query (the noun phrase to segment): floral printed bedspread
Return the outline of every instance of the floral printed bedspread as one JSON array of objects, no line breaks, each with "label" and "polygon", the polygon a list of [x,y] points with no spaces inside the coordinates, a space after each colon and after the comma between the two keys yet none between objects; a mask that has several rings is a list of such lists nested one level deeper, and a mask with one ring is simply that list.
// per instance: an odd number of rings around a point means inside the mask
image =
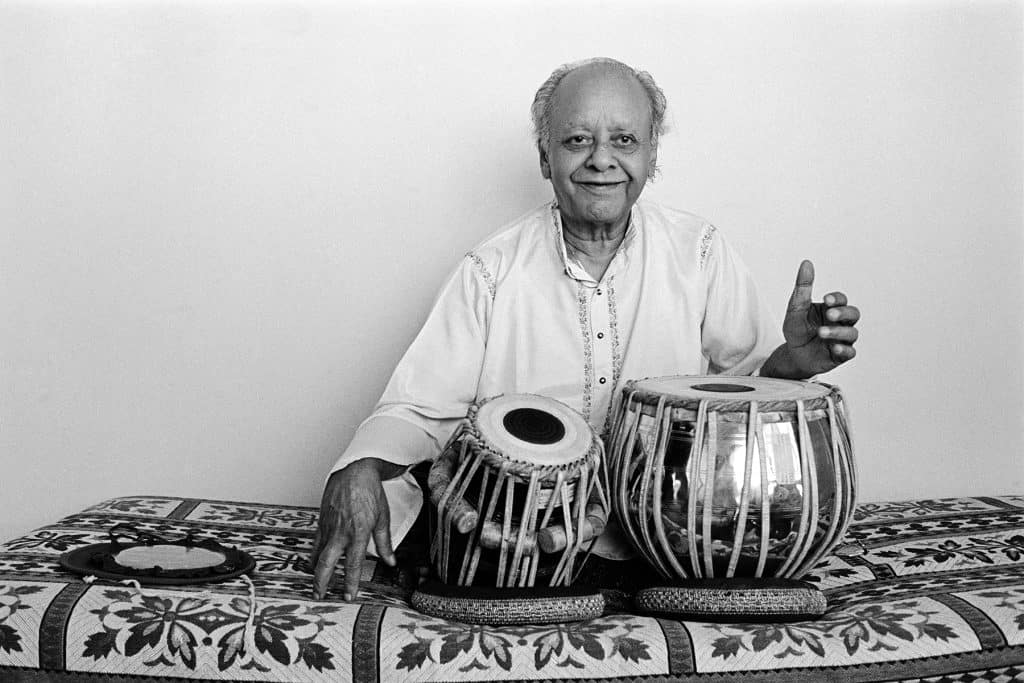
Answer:
[{"label": "floral printed bedspread", "polygon": [[[412,578],[367,559],[359,602],[345,604],[336,591],[323,601],[310,600],[310,575],[306,560],[316,522],[312,508],[146,496],[112,499],[0,546],[0,680],[64,680],[85,672],[92,681],[120,674],[119,680],[172,679],[288,681],[458,681],[512,679],[859,681],[916,680],[943,681],[1024,680],[1024,495],[861,504],[844,543],[807,578],[825,591],[830,609],[821,620],[783,624],[730,624],[681,621],[616,612],[584,623],[495,628],[448,622],[416,613],[408,604]],[[111,581],[86,582],[62,570],[56,560],[66,550],[107,540],[106,530],[121,521],[166,537],[181,537],[189,530],[250,552],[257,560],[252,589],[243,579],[193,588],[134,587]]]}]

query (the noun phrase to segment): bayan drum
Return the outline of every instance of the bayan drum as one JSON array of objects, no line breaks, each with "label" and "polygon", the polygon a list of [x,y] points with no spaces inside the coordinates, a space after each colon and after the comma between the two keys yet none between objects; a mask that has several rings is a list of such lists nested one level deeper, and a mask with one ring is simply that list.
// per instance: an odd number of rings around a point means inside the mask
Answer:
[{"label": "bayan drum", "polygon": [[537,395],[515,394],[494,397],[475,404],[430,469],[428,484],[431,500],[432,543],[430,556],[439,580],[447,585],[507,588],[539,585],[568,586],[582,565],[581,550],[602,532],[607,518],[608,501],[602,478],[603,444],[583,417],[559,401]]},{"label": "bayan drum", "polygon": [[845,404],[839,389],[824,384],[755,377],[671,376],[627,382],[609,442],[612,503],[627,536],[664,578],[680,580],[743,577],[799,578],[812,568],[842,539],[854,512],[856,479]]}]

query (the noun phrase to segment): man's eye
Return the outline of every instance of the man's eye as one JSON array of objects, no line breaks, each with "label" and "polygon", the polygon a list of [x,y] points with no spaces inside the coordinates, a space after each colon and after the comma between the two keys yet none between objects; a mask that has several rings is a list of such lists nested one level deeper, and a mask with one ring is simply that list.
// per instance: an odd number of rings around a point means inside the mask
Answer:
[{"label": "man's eye", "polygon": [[577,136],[572,136],[565,141],[568,146],[577,148],[582,147],[589,145],[590,140],[587,136],[579,135],[575,135]]},{"label": "man's eye", "polygon": [[618,136],[614,139],[616,145],[620,147],[629,147],[636,146],[638,143],[637,139],[631,135],[627,135],[623,134]]}]

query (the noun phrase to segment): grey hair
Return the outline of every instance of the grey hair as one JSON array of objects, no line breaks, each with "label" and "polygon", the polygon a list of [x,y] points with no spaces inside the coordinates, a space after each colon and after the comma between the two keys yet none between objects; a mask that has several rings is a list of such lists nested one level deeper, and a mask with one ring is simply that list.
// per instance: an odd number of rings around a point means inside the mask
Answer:
[{"label": "grey hair", "polygon": [[638,70],[614,59],[603,57],[598,57],[575,62],[564,64],[555,69],[537,91],[531,109],[532,118],[536,140],[541,149],[545,149],[549,143],[550,133],[550,118],[553,107],[553,96],[559,84],[570,73],[580,68],[595,64],[600,64],[613,67],[631,75],[641,84],[649,100],[651,115],[651,124],[650,139],[652,147],[656,149],[659,137],[665,132],[665,114],[667,107],[667,101],[664,93],[648,72]]}]

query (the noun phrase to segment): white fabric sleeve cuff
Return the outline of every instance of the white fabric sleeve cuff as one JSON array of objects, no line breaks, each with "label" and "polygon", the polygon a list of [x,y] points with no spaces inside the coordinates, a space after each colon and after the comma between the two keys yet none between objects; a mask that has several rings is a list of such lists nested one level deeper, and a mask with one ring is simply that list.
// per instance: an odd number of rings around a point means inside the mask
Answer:
[{"label": "white fabric sleeve cuff", "polygon": [[[421,511],[423,503],[423,495],[421,489],[410,472],[406,471],[399,477],[381,482],[388,502],[390,515],[390,530],[392,546],[392,550],[398,546],[411,529]],[[367,548],[367,554],[374,557],[379,557],[375,542],[372,535]]]},{"label": "white fabric sleeve cuff", "polygon": [[340,470],[355,461],[366,458],[376,458],[398,465],[409,467],[434,457],[438,451],[438,446],[431,435],[421,428],[404,419],[385,415],[370,417],[360,425],[347,448],[332,468],[331,473]]}]

